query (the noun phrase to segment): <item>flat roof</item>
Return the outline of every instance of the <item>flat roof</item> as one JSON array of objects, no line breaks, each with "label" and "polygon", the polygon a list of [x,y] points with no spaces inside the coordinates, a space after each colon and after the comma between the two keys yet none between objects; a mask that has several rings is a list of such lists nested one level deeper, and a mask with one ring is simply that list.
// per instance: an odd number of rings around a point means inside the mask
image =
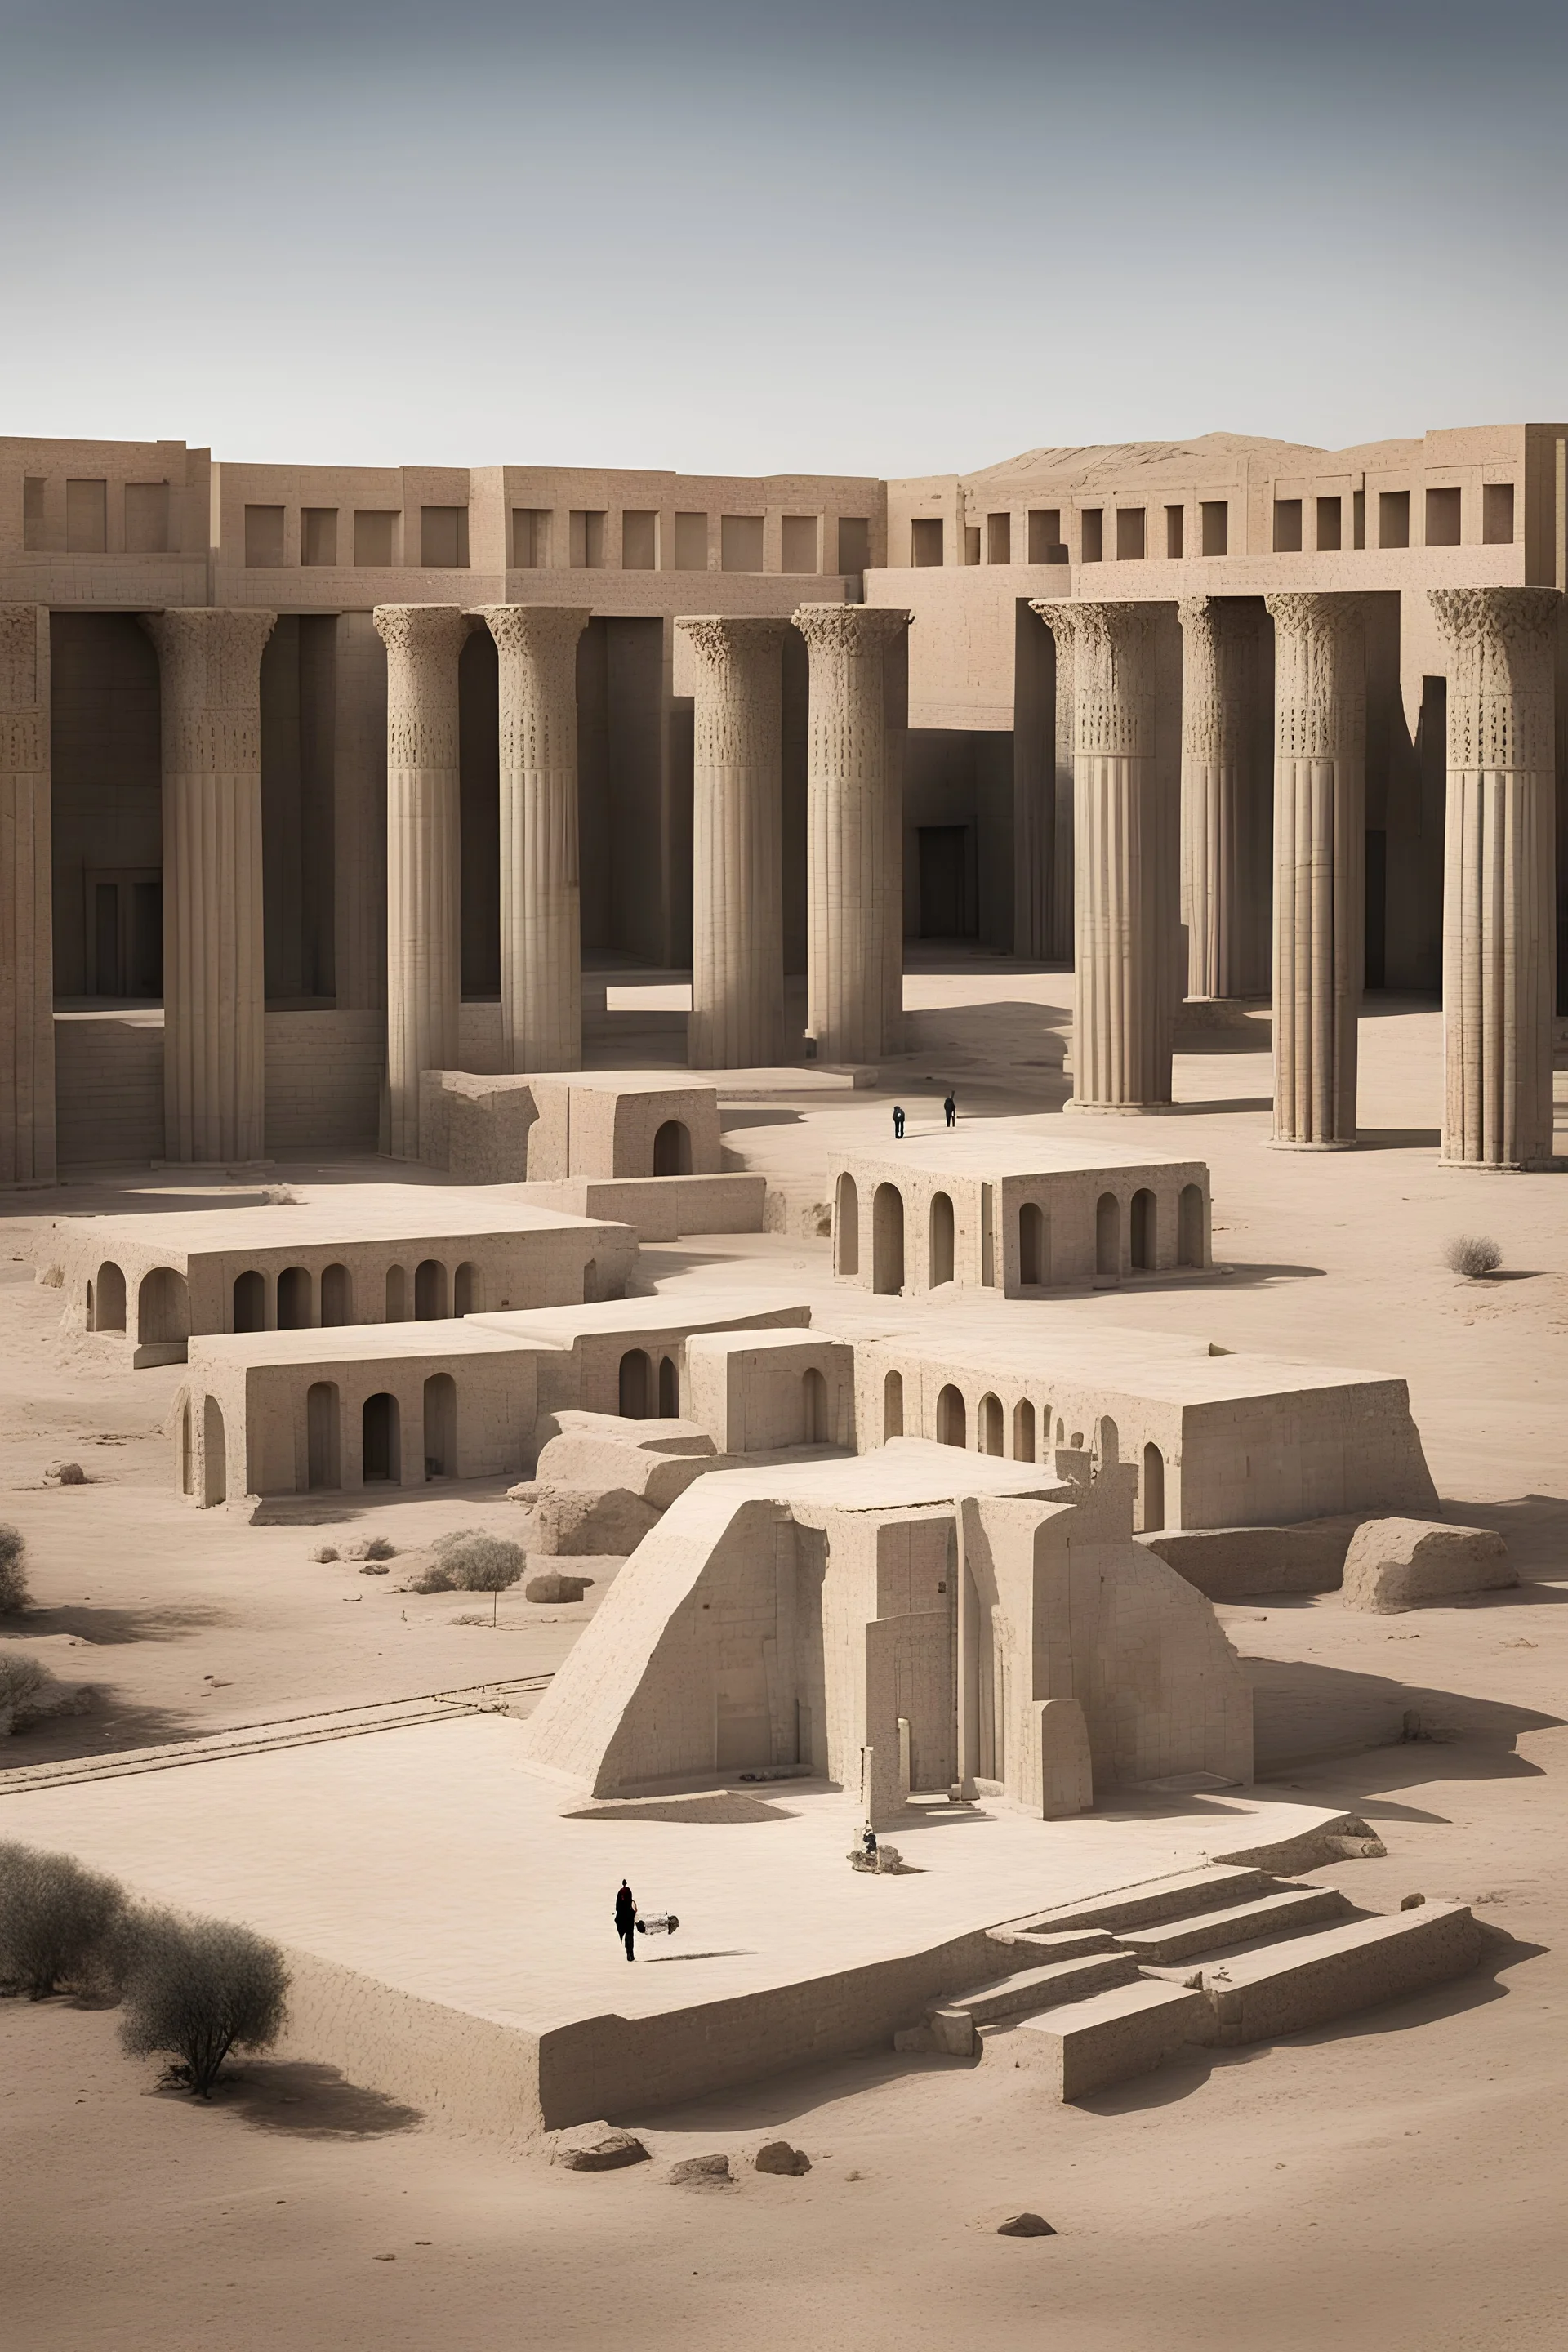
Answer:
[{"label": "flat roof", "polygon": [[758,1318],[794,1312],[808,1326],[812,1316],[808,1302],[772,1293],[728,1290],[710,1293],[687,1291],[539,1309],[520,1308],[482,1313],[465,1319],[491,1328],[567,1349],[582,1337],[668,1330],[689,1325],[695,1328],[728,1328],[743,1327]]},{"label": "flat roof", "polygon": [[1101,1139],[1085,1137],[1080,1142],[1025,1134],[987,1122],[983,1128],[939,1129],[873,1149],[848,1146],[831,1152],[830,1164],[853,1171],[860,1167],[982,1178],[1085,1173],[1112,1173],[1128,1169],[1207,1169],[1205,1161],[1130,1147],[1111,1148]]},{"label": "flat roof", "polygon": [[424,1243],[452,1239],[499,1239],[520,1234],[603,1230],[608,1221],[546,1209],[531,1202],[515,1187],[386,1184],[336,1185],[287,1205],[258,1204],[184,1211],[161,1208],[138,1214],[58,1220],[59,1228],[70,1236],[128,1244],[174,1257],[305,1247],[334,1247],[369,1242]]},{"label": "flat roof", "polygon": [[313,1327],[250,1333],[194,1335],[189,1343],[191,1360],[209,1355],[221,1362],[262,1366],[418,1358],[444,1354],[521,1355],[532,1352],[525,1339],[482,1328],[468,1318],[442,1318],[378,1324]]},{"label": "flat roof", "polygon": [[1121,1329],[1089,1331],[1060,1319],[1043,1320],[1031,1330],[982,1337],[927,1323],[889,1325],[879,1335],[861,1328],[854,1334],[859,1344],[884,1346],[904,1356],[994,1379],[1074,1383],[1121,1390],[1131,1395],[1174,1404],[1198,1404],[1324,1388],[1390,1383],[1399,1376],[1242,1350],[1212,1350],[1209,1343],[1172,1334]]}]

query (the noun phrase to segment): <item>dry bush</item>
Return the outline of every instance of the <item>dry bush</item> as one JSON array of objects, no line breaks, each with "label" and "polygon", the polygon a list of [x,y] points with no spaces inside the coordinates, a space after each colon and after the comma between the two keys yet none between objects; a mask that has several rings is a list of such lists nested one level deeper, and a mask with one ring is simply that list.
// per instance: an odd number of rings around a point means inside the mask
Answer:
[{"label": "dry bush", "polygon": [[44,1662],[24,1654],[0,1653],[0,1738],[26,1729],[55,1715],[86,1712],[93,1701],[91,1686],[62,1685]]},{"label": "dry bush", "polygon": [[516,1583],[524,1572],[525,1557],[521,1545],[477,1528],[454,1531],[439,1538],[432,1548],[435,1557],[413,1589],[423,1591],[458,1590],[491,1593],[493,1623],[499,1605],[499,1592]]},{"label": "dry bush", "polygon": [[19,1613],[29,1606],[30,1597],[26,1580],[25,1539],[20,1531],[11,1525],[0,1525],[0,1616]]},{"label": "dry bush", "polygon": [[121,2042],[130,2055],[167,2055],[170,2077],[186,2084],[194,2095],[207,2096],[231,2048],[263,2049],[276,2042],[285,2020],[289,1975],[280,1949],[241,1926],[216,1920],[183,1920],[171,1913],[141,1916],[131,1938],[124,1994],[126,2015],[121,2030]]},{"label": "dry bush", "polygon": [[10,1843],[0,1844],[0,1981],[26,1991],[33,2000],[44,1999],[66,1984],[81,1986],[117,1975],[119,1945],[127,1916],[127,1895],[116,1881],[81,1866],[71,1858]]},{"label": "dry bush", "polygon": [[1444,1253],[1445,1262],[1451,1270],[1466,1278],[1478,1279],[1495,1273],[1502,1264],[1502,1253],[1500,1245],[1490,1239],[1479,1236],[1459,1235],[1448,1243]]}]

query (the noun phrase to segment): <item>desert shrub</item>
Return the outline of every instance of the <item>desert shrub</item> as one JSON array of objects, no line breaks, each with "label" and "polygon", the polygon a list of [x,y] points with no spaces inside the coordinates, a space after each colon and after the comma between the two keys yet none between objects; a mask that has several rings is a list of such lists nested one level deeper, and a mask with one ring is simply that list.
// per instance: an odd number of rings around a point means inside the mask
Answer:
[{"label": "desert shrub", "polygon": [[143,1914],[133,1930],[126,1972],[121,2042],[129,2054],[169,2056],[171,2076],[188,2084],[193,2095],[207,2096],[231,2049],[266,2049],[276,2042],[285,2020],[289,1975],[279,1948],[240,1926],[215,1919],[183,1920],[171,1914]]},{"label": "desert shrub", "polygon": [[0,1615],[19,1613],[28,1606],[30,1598],[26,1580],[25,1538],[14,1526],[0,1524]]},{"label": "desert shrub", "polygon": [[0,1737],[23,1727],[50,1710],[50,1700],[60,1689],[50,1669],[37,1659],[24,1654],[0,1654]]},{"label": "desert shrub", "polygon": [[454,1578],[449,1570],[438,1558],[427,1563],[417,1577],[413,1580],[410,1588],[414,1591],[426,1594],[454,1590]]},{"label": "desert shrub", "polygon": [[480,1528],[456,1530],[438,1538],[433,1549],[435,1558],[417,1589],[430,1591],[453,1589],[491,1593],[493,1622],[500,1591],[516,1583],[523,1573],[525,1559],[521,1547],[510,1539],[492,1535]]},{"label": "desert shrub", "polygon": [[1444,1252],[1445,1263],[1456,1273],[1469,1279],[1477,1279],[1496,1272],[1502,1264],[1502,1250],[1493,1240],[1479,1236],[1459,1235],[1449,1242]]},{"label": "desert shrub", "polygon": [[289,1205],[299,1205],[300,1197],[288,1183],[279,1183],[264,1187],[262,1192],[262,1203],[268,1206]]},{"label": "desert shrub", "polygon": [[116,1881],[81,1866],[70,1857],[9,1843],[0,1845],[0,1979],[41,2000],[67,1984],[80,1986],[96,1978],[115,1975],[119,1940],[127,1916],[127,1897]]},{"label": "desert shrub", "polygon": [[319,1564],[323,1564],[337,1561],[340,1555],[336,1547],[330,1545],[322,1545],[314,1549],[310,1555],[310,1561]]}]

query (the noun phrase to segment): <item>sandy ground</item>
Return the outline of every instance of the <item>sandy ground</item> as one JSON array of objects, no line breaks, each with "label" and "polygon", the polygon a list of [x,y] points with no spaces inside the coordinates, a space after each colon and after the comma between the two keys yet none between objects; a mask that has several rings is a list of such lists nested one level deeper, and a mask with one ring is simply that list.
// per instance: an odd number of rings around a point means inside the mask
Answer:
[{"label": "sandy ground", "polygon": [[[257,2062],[207,2110],[156,2089],[154,2067],[119,2055],[113,2013],[66,2002],[0,2004],[0,2194],[6,2336],[49,2352],[229,2352],[637,2343],[714,2348],[760,2335],[816,2347],[1553,2347],[1564,2339],[1568,1755],[1568,1475],[1563,1461],[1568,1252],[1561,1180],[1458,1175],[1435,1166],[1440,1039],[1432,1011],[1384,999],[1362,1025],[1363,1152],[1317,1158],[1267,1150],[1267,1032],[1184,1040],[1170,1118],[1113,1124],[1116,1136],[1210,1159],[1225,1276],[1085,1298],[1071,1312],[1403,1373],[1450,1512],[1505,1529],[1527,1581],[1517,1593],[1391,1620],[1352,1616],[1332,1597],[1225,1612],[1257,1684],[1260,1768],[1282,1791],[1363,1812],[1390,1851],[1332,1874],[1357,1900],[1389,1908],[1410,1890],[1469,1900],[1499,1933],[1479,1975],[1414,2001],[1259,2049],[1200,2056],[1074,2109],[1047,2107],[1023,2074],[879,2055],[646,2119],[652,2164],[592,2178],[453,2134],[321,2069]],[[93,1711],[14,1742],[5,1764],[188,1737],[209,1727],[542,1671],[560,1661],[589,1608],[539,1610],[509,1596],[493,1633],[466,1597],[400,1591],[420,1549],[446,1526],[509,1523],[498,1485],[252,1528],[174,1501],[161,1426],[178,1372],[84,1376],[53,1363],[58,1295],[32,1285],[32,1231],[47,1214],[125,1204],[123,1185],[76,1185],[0,1223],[0,1511],[27,1534],[38,1608],[15,1639],[99,1690]],[[734,1107],[730,1148],[806,1203],[831,1139],[884,1131],[892,1095],[926,1118],[953,1081],[965,1117],[1054,1118],[1068,981],[973,961],[910,975],[918,1047],[895,1087],[840,1101]],[[659,1277],[827,1286],[826,1247],[795,1232],[646,1254]],[[1491,1233],[1504,1246],[1507,1279],[1464,1286],[1440,1265],[1441,1244],[1459,1228]],[[308,1560],[315,1543],[380,1530],[400,1548],[386,1579]],[[692,2191],[667,2182],[671,2158],[719,2148],[736,2158],[736,2186]],[[802,2180],[759,2177],[740,2160],[781,2132],[808,2149],[815,2168]],[[1023,2205],[1046,2214],[1057,2238],[998,2239],[995,2221]],[[91,1485],[47,1486],[47,1463],[80,1459]],[[1398,1739],[1408,1710],[1427,1737]]]}]

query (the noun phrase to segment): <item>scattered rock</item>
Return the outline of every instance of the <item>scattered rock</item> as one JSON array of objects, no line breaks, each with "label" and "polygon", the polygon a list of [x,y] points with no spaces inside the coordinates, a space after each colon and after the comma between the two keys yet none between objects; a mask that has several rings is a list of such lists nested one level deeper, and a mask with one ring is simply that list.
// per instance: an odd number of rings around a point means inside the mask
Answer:
[{"label": "scattered rock", "polygon": [[362,1576],[386,1576],[390,1574],[390,1570],[385,1564],[368,1562],[360,1568],[359,1572]]},{"label": "scattered rock", "polygon": [[580,1601],[595,1580],[553,1572],[546,1572],[531,1578],[525,1583],[524,1597],[529,1602],[550,1603],[574,1603]]},{"label": "scattered rock", "polygon": [[556,2147],[551,2160],[565,2168],[586,2172],[602,2172],[648,2160],[648,2151],[639,2138],[622,2130],[607,2131],[590,2140],[579,2140]]},{"label": "scattered rock", "polygon": [[1424,1894],[1415,1893],[1402,1898],[1400,1908],[1403,1912],[1425,1906],[1426,1899]]},{"label": "scattered rock", "polygon": [[730,2160],[726,2154],[712,2154],[679,2160],[670,2168],[668,2178],[672,2184],[702,2186],[724,2183],[731,2179]]},{"label": "scattered rock", "polygon": [[80,1465],[72,1460],[49,1465],[45,1473],[46,1482],[61,1486],[77,1486],[88,1483],[86,1473]]},{"label": "scattered rock", "polygon": [[1502,1537],[1491,1530],[1406,1518],[1386,1518],[1366,1521],[1352,1538],[1346,1559],[1342,1601],[1347,1609],[1381,1613],[1394,1612],[1480,1591],[1515,1586],[1519,1580]]},{"label": "scattered rock", "polygon": [[340,1556],[337,1547],[330,1545],[321,1545],[311,1551],[310,1558],[313,1563],[323,1564],[338,1561]]},{"label": "scattered rock", "polygon": [[997,2226],[996,2234],[1020,2238],[1037,2238],[1057,2234],[1056,2231],[1042,2216],[1025,2210],[1005,2219]]},{"label": "scattered rock", "polygon": [[389,1559],[396,1556],[396,1548],[391,1541],[381,1536],[355,1538],[344,1547],[342,1555],[344,1559],[353,1561]]},{"label": "scattered rock", "polygon": [[753,2160],[755,2169],[761,2173],[791,2177],[800,2177],[811,2169],[810,2160],[805,2152],[781,2139],[763,2144],[758,2150]]}]

